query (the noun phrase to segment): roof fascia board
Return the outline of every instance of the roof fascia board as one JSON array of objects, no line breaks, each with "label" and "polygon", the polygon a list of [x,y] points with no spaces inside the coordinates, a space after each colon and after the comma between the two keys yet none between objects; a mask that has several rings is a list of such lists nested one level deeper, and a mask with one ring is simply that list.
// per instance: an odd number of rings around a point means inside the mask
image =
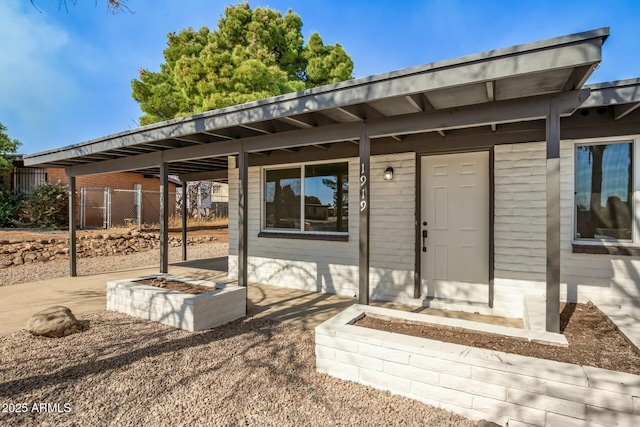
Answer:
[{"label": "roof fascia board", "polygon": [[464,57],[456,60],[442,61],[402,72],[388,73],[253,102],[160,123],[67,147],[25,156],[25,164],[32,165],[76,156],[78,151],[87,154],[149,142],[256,122],[387,98],[459,86],[471,83],[532,74],[549,70],[583,66],[601,61],[601,46],[608,33],[608,28],[588,32]]}]

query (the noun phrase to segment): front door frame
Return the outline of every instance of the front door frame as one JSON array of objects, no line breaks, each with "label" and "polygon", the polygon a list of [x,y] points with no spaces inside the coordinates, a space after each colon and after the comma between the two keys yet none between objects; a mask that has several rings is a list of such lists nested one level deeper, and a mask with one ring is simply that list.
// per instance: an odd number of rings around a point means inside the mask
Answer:
[{"label": "front door frame", "polygon": [[489,237],[488,242],[489,281],[488,298],[487,303],[490,308],[493,308],[494,298],[494,220],[495,213],[494,208],[494,193],[495,189],[494,174],[494,146],[483,149],[452,150],[429,152],[416,152],[415,161],[416,161],[415,168],[416,172],[415,179],[415,210],[416,214],[415,219],[415,251],[414,298],[418,299],[423,298],[422,291],[422,271],[421,267],[422,253],[422,241],[421,237],[422,229],[422,209],[421,205],[422,191],[422,170],[421,166],[423,157],[447,154],[451,154],[477,152],[488,152],[489,158],[489,168]]}]

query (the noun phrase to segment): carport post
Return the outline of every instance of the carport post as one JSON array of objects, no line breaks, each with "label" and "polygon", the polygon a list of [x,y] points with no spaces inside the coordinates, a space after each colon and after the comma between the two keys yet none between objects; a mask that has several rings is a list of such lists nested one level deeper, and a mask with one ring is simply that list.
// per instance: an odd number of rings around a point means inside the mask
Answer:
[{"label": "carport post", "polygon": [[546,176],[547,220],[546,243],[546,331],[560,333],[560,317],[559,313],[560,295],[560,116],[558,111],[557,98],[553,97],[550,100],[549,111],[546,120],[547,159],[546,163],[547,169]]},{"label": "carport post", "polygon": [[160,259],[160,273],[168,273],[168,195],[168,162],[162,161],[160,165]]},{"label": "carport post", "polygon": [[182,261],[187,261],[187,181],[181,181],[182,189]]},{"label": "carport post", "polygon": [[69,205],[69,250],[70,272],[71,277],[77,277],[76,260],[76,200],[77,202],[76,193],[76,180],[75,176],[68,176],[69,186],[68,185]]},{"label": "carport post", "polygon": [[369,203],[370,162],[370,140],[366,130],[366,125],[362,124],[361,133],[359,143],[359,159],[360,163],[359,170],[359,266],[359,303],[365,305],[369,305],[369,217],[370,207]]},{"label": "carport post", "polygon": [[238,191],[239,193],[238,202],[238,282],[239,286],[247,286],[248,282],[248,274],[247,270],[248,262],[247,246],[248,242],[248,236],[247,232],[248,222],[247,210],[248,188],[248,153],[244,150],[244,146],[242,145],[238,156],[239,182]]}]

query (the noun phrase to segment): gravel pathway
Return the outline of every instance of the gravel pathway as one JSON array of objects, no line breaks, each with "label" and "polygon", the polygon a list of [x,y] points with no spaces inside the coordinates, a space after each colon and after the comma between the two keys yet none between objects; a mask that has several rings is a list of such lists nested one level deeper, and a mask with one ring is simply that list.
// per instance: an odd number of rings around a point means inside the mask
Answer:
[{"label": "gravel pathway", "polygon": [[[179,426],[360,426],[475,426],[476,422],[413,400],[315,372],[314,332],[262,319],[238,321],[206,332],[190,333],[113,312],[102,312],[85,317],[91,326],[88,331],[59,339],[33,337],[24,330],[0,339],[0,404],[25,404],[26,413],[0,413],[0,426],[38,425],[65,426]],[[60,412],[39,412],[43,403]]]},{"label": "gravel pathway", "polygon": [[[90,274],[99,274],[113,271],[137,268],[144,266],[159,266],[159,249],[125,255],[84,258],[77,258],[77,271],[79,275]],[[0,286],[12,285],[69,276],[69,260],[56,260],[43,263],[34,263],[0,269]],[[228,243],[204,243],[188,247],[188,259],[191,260],[224,256],[228,255]],[[169,248],[169,262],[180,262],[182,251],[181,247]]]}]

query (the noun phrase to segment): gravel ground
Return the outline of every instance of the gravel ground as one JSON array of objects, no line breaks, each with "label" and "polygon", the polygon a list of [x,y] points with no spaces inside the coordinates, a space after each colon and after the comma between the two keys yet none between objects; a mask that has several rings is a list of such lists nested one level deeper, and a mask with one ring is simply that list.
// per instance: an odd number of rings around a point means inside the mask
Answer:
[{"label": "gravel ground", "polygon": [[[159,248],[147,251],[126,255],[83,258],[77,258],[77,271],[79,275],[90,274],[99,274],[113,271],[139,268],[143,266],[159,266]],[[43,263],[27,264],[0,269],[0,286],[12,285],[62,277],[67,277],[69,273],[69,260],[56,260]],[[228,255],[228,243],[204,243],[188,247],[188,259],[191,260],[224,256]],[[182,251],[181,247],[169,248],[169,262],[180,262]]]},{"label": "gravel ground", "polygon": [[[191,333],[113,312],[101,312],[86,317],[90,330],[59,339],[34,337],[24,331],[0,338],[0,403],[4,406],[12,403],[27,409],[24,413],[0,413],[0,426],[34,425],[71,426],[162,426],[166,425],[211,426],[216,425],[255,426],[476,426],[475,422],[419,402],[358,384],[333,378],[315,371],[314,332],[262,319],[237,321],[210,331]],[[57,404],[61,413],[45,413],[34,410],[34,402],[36,409]]]}]

